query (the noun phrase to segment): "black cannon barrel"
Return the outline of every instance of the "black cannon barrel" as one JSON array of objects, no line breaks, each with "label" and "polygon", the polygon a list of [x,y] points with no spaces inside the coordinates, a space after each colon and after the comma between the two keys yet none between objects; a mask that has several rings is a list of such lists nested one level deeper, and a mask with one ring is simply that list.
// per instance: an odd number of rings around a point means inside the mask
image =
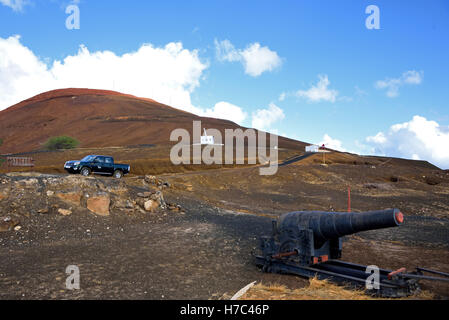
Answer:
[{"label": "black cannon barrel", "polygon": [[398,226],[403,223],[404,218],[399,209],[390,209],[386,210],[365,212],[321,212],[317,211],[295,212],[287,213],[280,217],[277,226],[278,233],[286,232],[299,227],[313,230],[315,241],[324,241],[341,237],[363,231],[369,230],[386,228]]}]

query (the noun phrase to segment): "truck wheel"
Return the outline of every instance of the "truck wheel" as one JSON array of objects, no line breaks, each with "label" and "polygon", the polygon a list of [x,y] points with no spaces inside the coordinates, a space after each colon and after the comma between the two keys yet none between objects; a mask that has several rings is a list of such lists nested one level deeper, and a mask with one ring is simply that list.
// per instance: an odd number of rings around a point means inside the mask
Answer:
[{"label": "truck wheel", "polygon": [[85,167],[81,169],[80,173],[82,176],[86,176],[86,177],[90,175],[91,174],[91,170],[89,168]]},{"label": "truck wheel", "polygon": [[116,170],[113,175],[115,178],[120,179],[123,177],[123,174],[121,170]]}]

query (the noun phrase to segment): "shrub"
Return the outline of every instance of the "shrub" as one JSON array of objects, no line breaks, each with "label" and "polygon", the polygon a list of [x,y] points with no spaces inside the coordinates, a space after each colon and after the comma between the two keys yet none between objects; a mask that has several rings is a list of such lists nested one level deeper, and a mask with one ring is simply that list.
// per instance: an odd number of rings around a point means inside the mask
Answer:
[{"label": "shrub", "polygon": [[79,144],[80,142],[77,140],[71,137],[67,136],[60,136],[56,137],[53,137],[47,140],[47,141],[44,145],[45,149],[49,150],[70,149],[76,148]]}]

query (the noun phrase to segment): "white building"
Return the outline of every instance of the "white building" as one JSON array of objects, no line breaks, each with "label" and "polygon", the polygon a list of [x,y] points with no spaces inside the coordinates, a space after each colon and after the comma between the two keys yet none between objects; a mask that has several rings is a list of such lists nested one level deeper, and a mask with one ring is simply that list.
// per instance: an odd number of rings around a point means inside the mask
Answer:
[{"label": "white building", "polygon": [[201,136],[201,141],[200,139],[201,145],[213,145],[215,144],[214,140],[214,136],[207,136],[206,129],[204,129],[204,136]]},{"label": "white building", "polygon": [[317,145],[309,145],[311,146],[306,146],[305,149],[306,152],[311,152],[315,153],[319,152],[319,146]]}]

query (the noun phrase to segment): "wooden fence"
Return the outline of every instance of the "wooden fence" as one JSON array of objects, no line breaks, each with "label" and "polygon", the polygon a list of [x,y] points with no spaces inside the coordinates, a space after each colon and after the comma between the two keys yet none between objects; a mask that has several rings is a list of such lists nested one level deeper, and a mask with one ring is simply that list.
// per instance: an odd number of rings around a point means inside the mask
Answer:
[{"label": "wooden fence", "polygon": [[6,161],[8,167],[33,167],[35,166],[34,161],[34,159],[30,157],[7,157]]}]

